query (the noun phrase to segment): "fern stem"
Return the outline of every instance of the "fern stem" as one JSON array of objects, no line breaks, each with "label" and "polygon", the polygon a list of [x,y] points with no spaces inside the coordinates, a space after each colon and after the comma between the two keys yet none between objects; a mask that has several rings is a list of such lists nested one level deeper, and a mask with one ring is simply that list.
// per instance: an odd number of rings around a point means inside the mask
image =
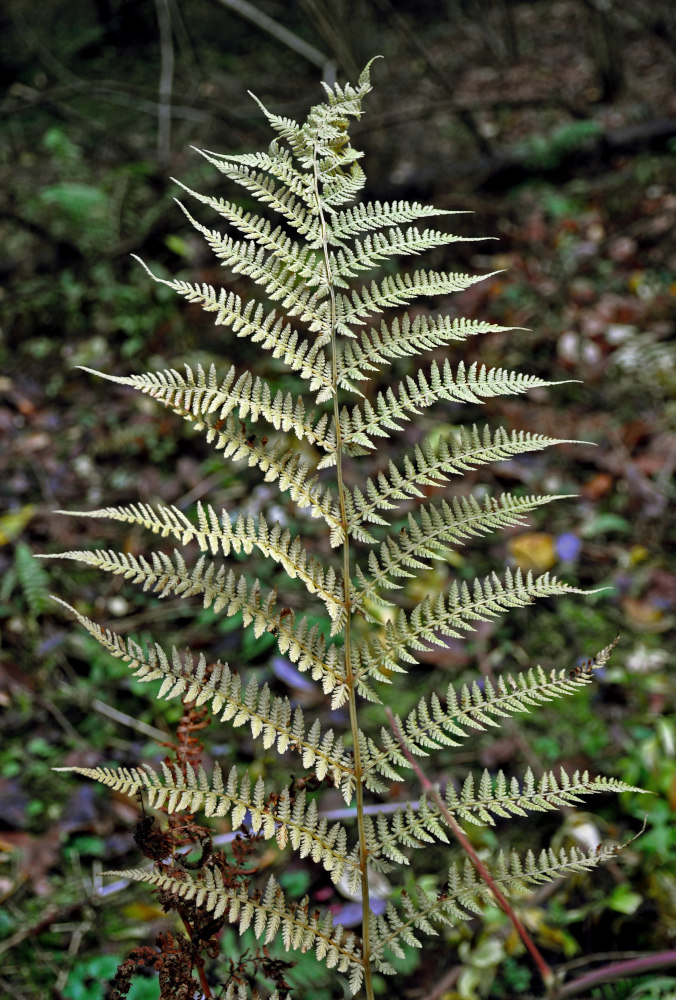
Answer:
[{"label": "fern stem", "polygon": [[532,958],[547,990],[551,989],[555,981],[554,974],[511,905],[496,884],[490,872],[481,860],[461,827],[444,801],[437,787],[431,783],[408,747],[391,709],[387,707],[386,712],[393,732],[401,747],[403,753],[416,774],[422,787],[435,802],[448,825],[465,852],[469,857],[479,875],[490,889],[498,905],[508,917]]},{"label": "fern stem", "polygon": [[341,523],[343,534],[343,578],[345,619],[344,638],[346,682],[349,695],[349,712],[354,754],[355,801],[359,846],[359,866],[361,873],[362,919],[362,957],[364,976],[364,989],[367,1000],[374,1000],[371,972],[370,933],[370,907],[363,793],[363,770],[360,746],[355,677],[351,657],[351,625],[352,613],[349,535],[342,466],[342,439],[339,410],[336,331],[337,319],[335,289],[333,283],[329,253],[326,221],[321,200],[316,143],[313,160],[314,190],[321,229],[322,250],[331,305],[330,318],[333,410],[336,438],[336,479]]},{"label": "fern stem", "polygon": [[[196,969],[200,983],[204,1000],[213,1000],[213,994],[210,988],[206,975],[204,964],[196,963]],[[193,929],[184,915],[181,913],[181,918],[191,943],[193,940]]]}]

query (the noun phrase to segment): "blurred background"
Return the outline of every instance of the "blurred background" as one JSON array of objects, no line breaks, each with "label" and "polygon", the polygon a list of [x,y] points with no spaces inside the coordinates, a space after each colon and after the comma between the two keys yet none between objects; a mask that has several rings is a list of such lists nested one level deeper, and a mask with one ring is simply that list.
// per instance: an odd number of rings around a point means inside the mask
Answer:
[{"label": "blurred background", "polygon": [[[369,198],[423,200],[462,213],[447,223],[459,235],[494,237],[429,256],[426,266],[499,274],[436,306],[444,311],[526,329],[469,343],[455,358],[517,368],[570,384],[460,412],[441,406],[407,428],[403,441],[485,415],[494,423],[586,441],[469,474],[475,493],[509,490],[577,495],[537,512],[530,525],[461,549],[450,566],[439,564],[403,596],[412,600],[504,565],[557,573],[598,593],[539,605],[484,626],[465,643],[430,653],[389,701],[402,714],[431,688],[531,665],[571,668],[620,634],[616,652],[596,686],[437,759],[429,777],[461,782],[470,766],[513,772],[587,768],[648,788],[653,796],[598,797],[571,813],[471,833],[487,859],[501,848],[625,842],[645,827],[614,865],[537,892],[522,915],[552,965],[583,971],[603,961],[667,949],[676,934],[676,766],[672,659],[676,605],[674,474],[676,467],[676,192],[676,6],[669,0],[254,0],[72,0],[68,3],[7,0],[0,13],[0,360],[0,712],[0,993],[14,997],[101,1000],[118,964],[135,944],[152,943],[166,918],[149,893],[122,887],[102,898],[97,870],[135,866],[137,804],[50,769],[61,764],[135,763],[160,760],[182,710],[178,704],[158,702],[49,601],[52,591],[123,634],[199,648],[239,664],[319,714],[326,709],[267,635],[255,641],[236,618],[222,621],[184,601],[157,602],[121,583],[68,566],[38,563],[32,554],[103,545],[140,553],[145,543],[138,532],[59,516],[53,512],[159,499],[187,510],[200,498],[219,506],[264,510],[308,531],[255,474],[224,463],[178,419],[77,369],[78,364],[120,374],[196,362],[253,367],[287,390],[300,387],[282,368],[149,279],[129,254],[138,253],[159,275],[222,284],[248,295],[248,284],[219,269],[172,200],[180,191],[170,178],[219,197],[238,198],[190,146],[231,153],[265,148],[271,136],[249,89],[276,113],[300,119],[321,96],[320,79],[353,80],[374,54],[373,89],[352,141],[364,151]],[[538,996],[538,981],[500,912],[492,911],[403,961],[396,989],[379,979],[379,995],[436,1000]],[[251,761],[274,784],[289,780],[288,763],[215,725],[208,751],[223,761]],[[309,863],[278,861],[261,846],[261,873],[275,872],[290,896],[327,901],[328,880]],[[588,994],[635,1000],[676,996],[676,970],[667,970]],[[326,1000],[344,994],[305,956],[288,977],[300,995]],[[443,873],[450,853],[431,847],[418,870]],[[156,979],[138,976],[129,995],[136,1000],[157,998]],[[351,900],[332,902],[338,920],[358,923]],[[225,931],[221,972],[238,948],[235,934]],[[381,375],[384,385],[412,370],[406,359]],[[416,877],[430,893],[442,887],[442,875]],[[307,545],[326,555],[314,521]],[[253,571],[272,584],[272,569],[259,562]],[[368,708],[366,723],[381,725],[379,711]]]}]

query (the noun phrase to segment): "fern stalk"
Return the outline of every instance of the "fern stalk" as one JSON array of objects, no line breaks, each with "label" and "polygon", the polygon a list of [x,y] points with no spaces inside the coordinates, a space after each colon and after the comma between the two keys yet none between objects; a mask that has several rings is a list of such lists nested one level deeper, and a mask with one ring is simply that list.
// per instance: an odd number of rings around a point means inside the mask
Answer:
[{"label": "fern stalk", "polygon": [[409,749],[392,711],[388,706],[385,710],[393,732],[405,756],[424,790],[435,802],[457,840],[473,864],[478,874],[490,889],[498,905],[508,917],[532,958],[540,974],[545,988],[549,991],[555,980],[554,975],[529,933],[515,911],[499,888],[488,869],[482,861],[464,832],[443,800],[438,788],[430,782],[422,768]]},{"label": "fern stalk", "polygon": [[334,423],[336,434],[336,482],[343,538],[342,551],[345,622],[344,628],[345,670],[354,758],[355,802],[359,850],[359,867],[361,874],[362,923],[362,957],[364,969],[364,990],[368,1000],[374,1000],[371,972],[370,939],[370,907],[366,836],[364,818],[363,769],[361,754],[356,685],[352,661],[351,634],[352,604],[348,518],[345,499],[345,489],[343,477],[343,448],[339,401],[336,298],[327,235],[327,228],[320,188],[317,144],[315,143],[313,154],[313,170],[314,192],[320,225],[321,245],[331,305],[330,317],[331,351],[331,363]]}]

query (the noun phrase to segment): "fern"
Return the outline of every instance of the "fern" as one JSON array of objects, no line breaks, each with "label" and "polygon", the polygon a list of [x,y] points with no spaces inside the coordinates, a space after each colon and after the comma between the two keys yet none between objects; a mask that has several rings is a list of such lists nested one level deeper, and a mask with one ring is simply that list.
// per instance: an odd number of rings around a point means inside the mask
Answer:
[{"label": "fern", "polygon": [[[180,207],[226,269],[248,277],[260,294],[247,300],[224,288],[154,277],[287,367],[306,387],[298,397],[245,370],[187,369],[103,377],[146,394],[192,424],[227,460],[246,463],[289,497],[301,514],[320,521],[338,558],[312,555],[301,537],[273,519],[199,505],[192,511],[140,503],[80,514],[135,525],[176,546],[142,555],[103,550],[62,554],[141,585],[162,598],[196,598],[220,615],[241,614],[244,628],[273,635],[279,650],[317,682],[335,707],[347,705],[350,731],[338,734],[227,664],[207,662],[207,657],[121,637],[71,608],[83,627],[142,681],[160,681],[157,697],[182,699],[250,732],[262,749],[299,757],[311,777],[337,785],[354,812],[356,828],[320,817],[315,798],[294,784],[274,789],[245,768],[196,767],[72,768],[117,792],[143,796],[150,807],[228,818],[234,829],[247,817],[251,829],[323,867],[335,881],[362,895],[361,934],[347,933],[304,901],[289,903],[277,882],[226,884],[214,863],[192,873],[156,866],[122,873],[253,933],[266,944],[280,936],[287,950],[313,951],[318,960],[346,975],[350,990],[373,998],[372,971],[393,972],[392,957],[422,946],[423,937],[480,912],[493,896],[473,865],[452,866],[444,892],[391,901],[381,916],[371,914],[368,873],[410,864],[416,850],[431,842],[448,842],[456,824],[488,824],[578,804],[586,795],[627,790],[623,782],[581,774],[470,775],[459,790],[449,783],[444,799],[428,793],[389,816],[364,801],[409,776],[412,760],[460,745],[473,734],[580,690],[609,656],[612,643],[583,669],[530,670],[422,698],[393,729],[367,734],[360,723],[363,700],[380,702],[394,673],[406,671],[422,652],[465,635],[480,623],[544,597],[581,592],[548,574],[537,578],[507,571],[470,582],[454,581],[446,593],[411,606],[391,603],[401,585],[474,538],[521,523],[530,512],[558,497],[504,495],[480,501],[460,494],[428,500],[428,494],[471,470],[561,443],[543,434],[464,426],[437,440],[422,440],[397,462],[377,462],[378,443],[436,404],[476,404],[495,395],[514,395],[554,384],[527,374],[436,360],[383,391],[366,392],[375,375],[398,358],[414,357],[505,328],[483,321],[400,311],[413,302],[460,291],[487,277],[418,269],[376,274],[381,264],[453,243],[458,239],[423,222],[446,213],[417,203],[350,203],[365,184],[359,153],[349,142],[349,120],[359,118],[370,84],[368,65],[356,85],[326,87],[326,101],[313,107],[303,125],[262,109],[277,136],[266,152],[231,156],[200,151],[209,163],[261,205],[261,215],[182,186],[187,195],[216,213],[236,235],[208,228]],[[501,856],[494,867],[494,890],[512,896],[572,871],[588,871],[616,849],[605,847],[587,856],[577,851]],[[233,552],[269,559],[300,584],[331,625],[327,631],[278,603],[277,592],[226,564]],[[368,454],[376,471],[365,477],[357,461]],[[248,991],[230,984],[226,996],[243,1000]],[[391,606],[383,626],[373,610],[379,605]],[[262,425],[260,437],[248,433],[244,421]],[[200,551],[196,559],[181,550],[191,544]]]},{"label": "fern", "polygon": [[35,558],[29,547],[24,542],[19,542],[16,547],[14,557],[14,568],[17,580],[22,592],[32,618],[37,618],[49,604],[49,579],[42,566]]}]

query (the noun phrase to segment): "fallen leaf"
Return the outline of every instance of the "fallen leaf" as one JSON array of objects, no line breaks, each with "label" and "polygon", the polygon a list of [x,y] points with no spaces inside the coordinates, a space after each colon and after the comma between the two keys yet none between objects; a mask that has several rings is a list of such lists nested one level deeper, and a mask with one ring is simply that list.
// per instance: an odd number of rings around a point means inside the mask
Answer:
[{"label": "fallen leaf", "polygon": [[544,572],[552,568],[557,560],[555,541],[554,537],[548,533],[540,532],[529,532],[511,538],[508,543],[509,551],[520,569],[525,571]]},{"label": "fallen leaf", "polygon": [[608,473],[599,473],[586,482],[580,491],[585,498],[592,500],[599,500],[609,494],[613,486],[613,479]]}]

